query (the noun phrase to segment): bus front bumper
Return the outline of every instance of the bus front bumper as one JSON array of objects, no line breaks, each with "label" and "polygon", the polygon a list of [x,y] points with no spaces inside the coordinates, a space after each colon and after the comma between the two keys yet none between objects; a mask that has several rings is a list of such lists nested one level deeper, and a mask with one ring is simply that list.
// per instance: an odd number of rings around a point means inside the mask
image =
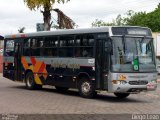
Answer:
[{"label": "bus front bumper", "polygon": [[156,90],[157,86],[157,83],[155,83],[149,82],[148,84],[144,85],[131,85],[127,83],[123,84],[112,84],[112,92],[121,93],[138,93],[142,91],[152,91]]}]

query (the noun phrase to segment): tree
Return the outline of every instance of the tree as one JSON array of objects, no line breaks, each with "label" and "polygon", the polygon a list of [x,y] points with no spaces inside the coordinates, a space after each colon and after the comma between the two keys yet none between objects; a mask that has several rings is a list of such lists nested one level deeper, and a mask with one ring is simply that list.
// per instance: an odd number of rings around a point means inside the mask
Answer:
[{"label": "tree", "polygon": [[92,26],[96,26],[97,27],[101,26],[116,25],[124,25],[139,26],[147,27],[152,28],[150,29],[154,32],[160,32],[160,4],[158,4],[157,8],[153,11],[148,13],[144,12],[135,12],[131,10],[129,10],[122,18],[122,15],[118,15],[114,21],[113,19],[111,23],[104,22],[103,20],[97,20],[96,18],[96,21],[92,23]]},{"label": "tree", "polygon": [[117,19],[113,19],[112,22],[104,22],[103,20],[99,20],[97,19],[92,23],[92,27],[96,27],[105,26],[119,26],[124,25],[124,18],[121,18],[123,17],[119,14],[116,18]]},{"label": "tree", "polygon": [[147,15],[147,18],[146,22],[147,24],[145,25],[152,29],[153,32],[160,32],[160,7],[156,9],[152,12]]},{"label": "tree", "polygon": [[61,3],[65,3],[71,0],[24,0],[24,1],[30,10],[42,9],[44,10],[41,10],[42,15],[43,13],[44,26],[44,30],[48,30],[46,31],[50,30],[51,26],[52,26],[51,17],[52,6],[56,3],[55,2]]},{"label": "tree", "polygon": [[93,23],[92,21],[92,27],[96,27],[105,26],[111,26],[116,24],[112,22],[113,23],[108,23],[103,21],[103,20],[96,19]]},{"label": "tree", "polygon": [[126,21],[126,25],[132,25],[139,26],[143,26],[151,28],[152,31],[155,32],[160,32],[160,3],[155,10],[151,12],[148,13],[144,12],[138,12],[134,14]]},{"label": "tree", "polygon": [[147,17],[147,13],[145,12],[138,12],[136,13],[135,13],[131,16],[128,18],[126,18],[126,25],[137,26],[146,26],[146,22],[148,18]]},{"label": "tree", "polygon": [[62,12],[61,10],[57,9],[52,9],[56,12],[57,12],[58,17],[57,24],[58,22],[58,26],[53,26],[60,29],[65,29],[63,28],[70,29],[74,29],[74,28],[76,25],[74,21],[69,17]]}]

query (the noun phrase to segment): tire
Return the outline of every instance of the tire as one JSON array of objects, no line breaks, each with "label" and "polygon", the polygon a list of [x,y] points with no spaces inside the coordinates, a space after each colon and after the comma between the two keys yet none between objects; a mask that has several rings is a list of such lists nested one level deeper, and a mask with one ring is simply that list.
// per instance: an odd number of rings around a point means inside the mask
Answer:
[{"label": "tire", "polygon": [[70,88],[64,87],[55,86],[56,90],[60,92],[64,92],[68,90]]},{"label": "tire", "polygon": [[25,78],[25,84],[27,89],[31,90],[38,89],[42,89],[42,85],[39,85],[35,83],[34,76],[32,72],[28,72]]},{"label": "tire", "polygon": [[87,98],[91,98],[95,97],[97,93],[94,88],[94,85],[90,82],[92,81],[87,80],[89,79],[83,78],[82,79],[81,78],[78,86],[79,92],[79,93],[82,97]]},{"label": "tire", "polygon": [[125,98],[129,96],[131,94],[129,93],[114,93],[115,96],[119,98]]}]

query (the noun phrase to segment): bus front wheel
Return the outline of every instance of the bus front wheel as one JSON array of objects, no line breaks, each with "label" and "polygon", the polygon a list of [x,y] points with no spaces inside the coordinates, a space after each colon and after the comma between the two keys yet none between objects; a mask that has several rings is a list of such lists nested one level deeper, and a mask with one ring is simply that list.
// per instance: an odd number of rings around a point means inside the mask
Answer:
[{"label": "bus front wheel", "polygon": [[90,83],[92,82],[86,79],[87,78],[84,78],[80,79],[80,82],[78,87],[79,91],[79,93],[82,97],[87,98],[93,98],[96,94],[96,90],[95,92],[94,87],[92,83]]},{"label": "bus front wheel", "polygon": [[129,96],[131,94],[129,93],[115,93],[113,94],[119,98],[125,98]]},{"label": "bus front wheel", "polygon": [[32,72],[28,72],[26,75],[25,80],[26,88],[30,90],[39,89],[43,88],[42,87],[42,85],[39,85],[35,83],[34,76]]}]

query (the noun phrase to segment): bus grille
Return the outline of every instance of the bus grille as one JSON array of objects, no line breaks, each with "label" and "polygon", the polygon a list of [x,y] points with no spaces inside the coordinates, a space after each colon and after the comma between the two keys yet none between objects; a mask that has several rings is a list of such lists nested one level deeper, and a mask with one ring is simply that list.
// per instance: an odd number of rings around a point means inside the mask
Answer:
[{"label": "bus grille", "polygon": [[148,84],[148,81],[142,81],[138,80],[140,81],[129,81],[129,84],[132,85],[144,85]]}]

